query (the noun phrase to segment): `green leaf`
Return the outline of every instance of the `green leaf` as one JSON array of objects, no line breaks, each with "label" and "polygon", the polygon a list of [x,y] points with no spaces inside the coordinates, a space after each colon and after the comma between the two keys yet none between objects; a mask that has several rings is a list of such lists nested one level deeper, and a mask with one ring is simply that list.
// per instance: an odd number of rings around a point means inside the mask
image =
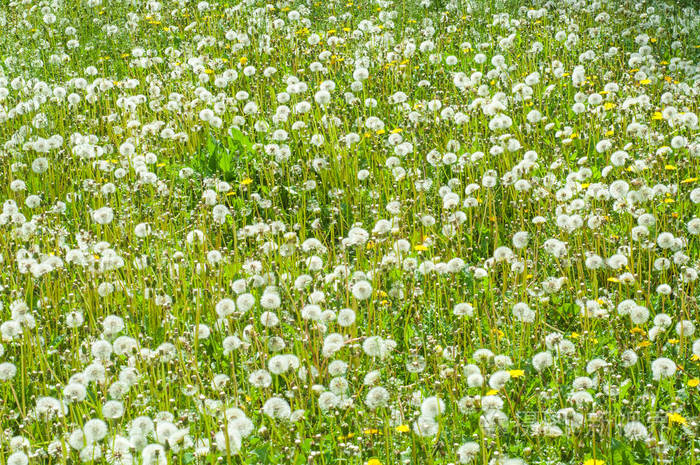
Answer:
[{"label": "green leaf", "polygon": [[260,462],[267,463],[268,461],[268,447],[270,447],[266,444],[253,450],[253,454],[255,454]]},{"label": "green leaf", "polygon": [[231,137],[231,140],[236,142],[246,151],[252,153],[253,151],[253,145],[246,135],[238,129],[234,127],[232,127],[229,132]]},{"label": "green leaf", "polygon": [[628,383],[620,386],[620,391],[619,396],[620,400],[624,399],[631,388],[632,388],[633,384],[634,383],[630,382]]},{"label": "green leaf", "polygon": [[611,441],[611,447],[613,458],[613,464],[620,465],[636,465],[635,461],[631,459],[631,453],[629,449],[627,444],[613,438]]}]

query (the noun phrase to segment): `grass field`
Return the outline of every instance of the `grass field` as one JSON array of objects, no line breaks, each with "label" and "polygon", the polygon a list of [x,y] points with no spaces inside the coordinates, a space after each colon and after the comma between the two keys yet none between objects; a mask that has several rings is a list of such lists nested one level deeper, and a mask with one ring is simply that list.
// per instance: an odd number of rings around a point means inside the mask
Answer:
[{"label": "grass field", "polygon": [[0,464],[358,464],[570,464],[583,465],[696,464],[700,459],[700,361],[699,317],[700,225],[700,3],[663,0],[420,0],[229,1],[163,0],[4,0],[0,10]]}]

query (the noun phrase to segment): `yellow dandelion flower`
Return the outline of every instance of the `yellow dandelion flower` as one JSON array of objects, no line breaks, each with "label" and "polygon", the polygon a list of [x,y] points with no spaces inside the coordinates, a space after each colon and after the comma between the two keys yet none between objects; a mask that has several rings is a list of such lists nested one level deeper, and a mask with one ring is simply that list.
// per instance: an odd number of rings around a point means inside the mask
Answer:
[{"label": "yellow dandelion flower", "polygon": [[674,424],[679,424],[684,425],[688,422],[687,421],[683,416],[677,413],[668,413],[667,416],[668,416],[669,426],[671,426]]}]

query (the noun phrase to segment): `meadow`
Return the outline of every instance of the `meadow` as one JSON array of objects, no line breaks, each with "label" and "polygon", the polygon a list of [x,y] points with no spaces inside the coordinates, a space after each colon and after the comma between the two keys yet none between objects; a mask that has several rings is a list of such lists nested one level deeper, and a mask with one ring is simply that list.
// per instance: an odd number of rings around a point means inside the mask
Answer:
[{"label": "meadow", "polygon": [[700,461],[700,204],[700,4],[690,0],[4,0],[0,10],[0,464],[177,464],[518,465],[523,464],[628,465],[695,464]]}]

